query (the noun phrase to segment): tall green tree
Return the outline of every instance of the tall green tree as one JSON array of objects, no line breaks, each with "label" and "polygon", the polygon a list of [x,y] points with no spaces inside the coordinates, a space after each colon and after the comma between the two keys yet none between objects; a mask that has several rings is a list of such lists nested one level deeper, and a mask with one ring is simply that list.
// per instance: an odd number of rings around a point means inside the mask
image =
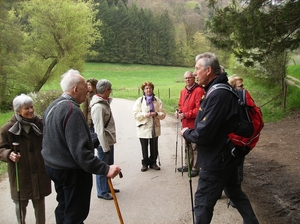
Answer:
[{"label": "tall green tree", "polygon": [[87,52],[89,47],[95,40],[99,36],[96,29],[95,12],[93,8],[93,2],[80,0],[76,1],[68,0],[32,0],[30,1],[22,1],[17,4],[9,11],[7,11],[7,16],[1,31],[1,35],[4,45],[1,45],[1,56],[4,60],[5,65],[3,70],[1,70],[1,76],[5,78],[6,85],[5,94],[14,95],[23,92],[38,92],[48,80],[61,74],[70,68],[82,70]]},{"label": "tall green tree", "polygon": [[53,76],[60,74],[67,69],[72,68],[83,70],[85,56],[90,45],[94,42],[97,37],[95,26],[95,14],[92,2],[66,0],[62,1],[58,0],[33,0],[24,3],[18,19],[26,18],[27,22],[24,28],[28,34],[25,40],[25,52],[29,57],[25,57],[24,70],[26,74],[32,74],[36,80],[33,91],[39,91],[46,82]]},{"label": "tall green tree", "polygon": [[[280,81],[282,87],[282,91],[284,91],[287,62],[286,54],[289,50],[293,50],[299,48],[300,42],[300,19],[299,15],[300,9],[300,1],[294,0],[279,1],[267,0],[262,0],[238,1],[232,0],[230,5],[224,8],[217,8],[214,0],[208,0],[216,10],[212,18],[208,23],[210,34],[209,38],[214,45],[220,48],[229,50],[234,53],[237,59],[242,62],[247,66],[253,66],[257,61],[267,72],[275,70],[276,63],[276,73],[269,73],[270,76],[276,76],[276,79]],[[285,63],[279,63],[282,67],[278,69],[277,58],[283,58]]]},{"label": "tall green tree", "polygon": [[123,2],[119,1],[117,6],[113,4],[110,7],[106,1],[105,1],[99,5],[98,4],[99,10],[97,17],[102,21],[101,32],[102,37],[101,41],[97,42],[92,46],[92,50],[98,53],[93,57],[89,57],[89,60],[111,62],[134,63],[160,64],[165,65],[170,65],[175,63],[174,54],[176,48],[174,27],[167,11],[160,13],[155,17],[151,10],[147,9],[138,9],[134,4],[128,9]]},{"label": "tall green tree", "polygon": [[20,50],[23,45],[24,33],[20,32],[21,28],[19,24],[14,21],[13,16],[10,10],[12,6],[13,2],[7,1],[0,1],[0,64],[0,83],[1,87],[0,96],[0,105],[6,106],[11,104],[11,96],[17,91],[24,88],[22,78],[22,74],[18,73],[19,67],[22,60],[22,54],[20,54]]}]

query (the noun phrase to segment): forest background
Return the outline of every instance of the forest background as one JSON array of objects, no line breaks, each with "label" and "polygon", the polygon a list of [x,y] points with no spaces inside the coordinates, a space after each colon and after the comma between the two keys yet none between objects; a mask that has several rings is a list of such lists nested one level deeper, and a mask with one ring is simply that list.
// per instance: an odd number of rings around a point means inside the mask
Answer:
[{"label": "forest background", "polygon": [[[155,94],[162,99],[167,110],[171,115],[177,106],[178,95],[184,84],[182,77],[185,70],[193,70],[195,56],[199,53],[210,51],[215,52],[229,74],[238,74],[244,78],[244,84],[262,110],[266,124],[255,152],[248,156],[245,166],[245,190],[250,198],[259,206],[258,212],[264,223],[299,223],[299,146],[299,114],[300,100],[299,81],[295,81],[293,77],[300,79],[299,53],[300,33],[299,0],[152,0],[0,0],[0,124],[6,123],[13,113],[11,104],[12,98],[21,93],[28,93],[34,97],[36,113],[41,115],[48,104],[61,93],[59,85],[60,76],[70,68],[78,69],[85,78],[108,78],[113,84],[113,97],[134,99],[140,95],[139,88],[141,82],[147,79],[155,83]],[[0,163],[0,174],[6,172],[6,164]],[[281,122],[269,122],[278,120],[286,116]]]},{"label": "forest background", "polygon": [[300,7],[299,1],[271,0],[232,1],[228,0],[219,1],[207,0],[188,1],[166,0],[144,1],[134,0],[28,0],[1,0],[0,10],[1,22],[0,27],[1,35],[0,82],[2,89],[0,93],[0,106],[1,112],[11,108],[11,101],[16,94],[30,92],[39,93],[45,84],[56,79],[68,69],[73,68],[83,72],[85,63],[90,62],[193,67],[195,55],[207,51],[215,52],[223,66],[234,73],[245,76],[259,77],[261,82],[266,83],[265,89],[272,87],[277,89],[280,107],[286,108],[286,97],[289,93],[286,88],[286,76],[289,61],[297,64],[299,52],[300,33],[299,29],[300,23],[298,14]]},{"label": "forest background", "polygon": [[[262,105],[266,121],[280,119],[291,110],[299,108],[299,92],[297,88],[291,87],[287,90],[287,74],[299,75],[299,51],[299,1],[263,1],[259,0],[245,1],[223,1],[201,0],[195,1],[159,0],[151,1],[129,0],[32,0],[28,1],[18,0],[1,0],[0,5],[1,24],[0,28],[1,34],[0,82],[2,89],[0,93],[0,110],[1,116],[12,109],[11,102],[16,95],[22,93],[31,93],[40,106],[36,112],[41,115],[45,107],[60,94],[58,83],[61,75],[69,68],[78,69],[85,77],[106,78],[114,80],[113,75],[117,74],[122,83],[114,82],[116,97],[134,98],[139,84],[133,81],[124,84],[124,80],[138,80],[145,77],[146,72],[158,85],[156,89],[166,93],[163,97],[168,112],[174,111],[181,86],[181,76],[185,70],[193,70],[195,54],[210,51],[216,53],[221,63],[229,74],[235,73],[244,77],[246,86],[257,101],[258,105]],[[90,66],[97,63],[110,63],[112,66]],[[137,65],[151,66],[142,68]]]}]

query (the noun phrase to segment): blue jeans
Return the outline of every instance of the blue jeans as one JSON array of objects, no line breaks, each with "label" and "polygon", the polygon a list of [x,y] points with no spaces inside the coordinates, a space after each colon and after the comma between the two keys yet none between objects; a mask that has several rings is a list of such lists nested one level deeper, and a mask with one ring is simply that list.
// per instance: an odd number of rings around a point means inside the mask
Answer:
[{"label": "blue jeans", "polygon": [[[108,194],[109,188],[108,183],[107,176],[103,175],[96,175],[96,179],[97,193],[98,196],[103,196],[107,194]],[[114,145],[111,145],[110,148],[109,154],[103,152],[103,149],[100,145],[97,149],[98,153],[98,158],[103,161],[107,164],[109,165],[113,165],[114,163]]]}]

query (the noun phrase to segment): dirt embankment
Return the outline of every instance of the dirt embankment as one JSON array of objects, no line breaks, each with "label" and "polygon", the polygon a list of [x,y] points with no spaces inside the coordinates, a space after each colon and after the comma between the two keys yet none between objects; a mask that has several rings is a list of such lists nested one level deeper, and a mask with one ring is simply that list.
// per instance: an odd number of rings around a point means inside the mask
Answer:
[{"label": "dirt embankment", "polygon": [[249,197],[258,216],[261,223],[268,224],[300,223],[300,187],[299,189],[300,174],[300,111],[279,122],[266,124],[262,132],[260,140],[258,144],[246,158],[244,172],[244,177],[243,188]]}]

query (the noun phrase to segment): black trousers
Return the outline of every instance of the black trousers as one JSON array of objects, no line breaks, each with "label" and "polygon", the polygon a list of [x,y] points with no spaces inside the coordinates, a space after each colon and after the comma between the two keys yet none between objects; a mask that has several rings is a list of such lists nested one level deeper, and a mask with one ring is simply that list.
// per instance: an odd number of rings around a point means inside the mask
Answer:
[{"label": "black trousers", "polygon": [[[142,165],[146,166],[150,165],[149,166],[156,164],[156,162],[158,154],[158,137],[155,137],[153,138],[148,139],[144,138],[140,138],[140,140],[142,151],[142,157],[143,157],[142,161]],[[149,156],[148,149],[148,145],[150,145],[150,158]]]},{"label": "black trousers", "polygon": [[238,171],[237,167],[233,167],[225,170],[219,171],[211,171],[203,169],[200,170],[200,177],[199,177],[197,190],[195,194],[195,208],[194,208],[196,219],[196,224],[210,224],[213,214],[214,207],[217,201],[221,196],[223,189],[225,188],[228,194],[228,196],[232,201],[243,218],[245,224],[257,224],[259,223],[256,217],[249,200],[245,193],[242,191],[240,182],[238,184]]},{"label": "black trousers", "polygon": [[90,207],[90,201],[92,186],[92,174],[80,169],[76,170],[59,170],[46,166],[46,170],[48,175],[53,181],[55,185],[55,189],[57,193],[56,200],[58,201],[58,205],[55,210],[56,224],[83,224],[88,215]]}]

